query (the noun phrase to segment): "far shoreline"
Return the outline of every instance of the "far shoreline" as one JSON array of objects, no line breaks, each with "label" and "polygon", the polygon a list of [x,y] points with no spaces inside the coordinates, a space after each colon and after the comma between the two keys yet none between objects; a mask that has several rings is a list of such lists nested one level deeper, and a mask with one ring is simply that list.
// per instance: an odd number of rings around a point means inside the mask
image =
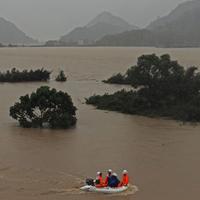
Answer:
[{"label": "far shoreline", "polygon": [[176,46],[167,47],[157,46],[159,47],[155,46],[106,46],[90,45],[84,45],[74,46],[76,45],[70,46],[54,46],[38,45],[13,45],[11,46],[7,45],[9,46],[4,45],[6,46],[1,46],[0,49],[9,48],[147,48],[164,49],[196,49],[200,48],[200,46],[184,46],[180,47]]}]

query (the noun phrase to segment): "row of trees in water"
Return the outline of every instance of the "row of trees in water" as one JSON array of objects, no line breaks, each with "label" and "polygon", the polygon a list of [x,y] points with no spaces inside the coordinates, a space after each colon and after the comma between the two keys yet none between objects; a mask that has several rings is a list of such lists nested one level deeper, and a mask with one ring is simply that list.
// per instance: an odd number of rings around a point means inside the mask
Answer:
[{"label": "row of trees in water", "polygon": [[15,68],[10,69],[12,70],[8,70],[5,72],[0,72],[0,82],[21,82],[38,81],[47,81],[51,78],[50,77],[51,72],[48,71],[43,69],[31,70],[30,71],[26,70],[20,71]]},{"label": "row of trees in water", "polygon": [[[25,70],[21,71],[16,69],[17,68],[13,68],[10,70],[5,71],[7,72],[0,72],[0,82],[37,82],[41,81],[44,82],[49,81],[51,72],[42,68],[43,69],[29,70]],[[56,81],[63,82],[65,82],[67,79],[65,75],[63,70],[61,70],[56,78]]]}]

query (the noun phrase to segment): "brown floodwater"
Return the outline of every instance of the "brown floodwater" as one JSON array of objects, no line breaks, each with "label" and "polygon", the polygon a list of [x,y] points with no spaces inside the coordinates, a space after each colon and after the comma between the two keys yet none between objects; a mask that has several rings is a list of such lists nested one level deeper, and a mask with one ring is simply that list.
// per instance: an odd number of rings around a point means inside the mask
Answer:
[{"label": "brown floodwater", "polygon": [[[158,119],[126,115],[118,113],[97,110],[84,104],[85,98],[95,93],[97,94],[110,93],[122,89],[124,86],[107,85],[100,82],[117,72],[125,72],[127,68],[135,63],[137,57],[144,53],[170,53],[174,59],[178,59],[184,66],[195,65],[200,65],[200,49],[167,49],[145,48],[1,48],[0,53],[0,71],[5,70],[14,66],[23,69],[43,67],[53,71],[52,80],[48,83],[40,83],[0,84],[0,199],[9,200],[58,200],[75,199],[86,200],[90,199],[101,200],[113,199],[160,200],[196,200],[200,199],[199,187],[200,183],[200,125],[183,124],[172,120]],[[27,129],[19,128],[17,122],[9,117],[9,107],[17,101],[20,96],[31,92],[42,85],[47,85],[67,92],[71,95],[78,110],[77,114],[78,122],[76,127],[69,130]],[[95,176],[97,170],[105,171],[110,167],[119,174],[125,167],[129,172],[132,186],[128,192],[116,195],[87,194],[79,190],[85,178]],[[56,83],[53,79],[61,68],[66,72],[69,80],[65,83]],[[136,185],[139,191],[136,192]]]}]

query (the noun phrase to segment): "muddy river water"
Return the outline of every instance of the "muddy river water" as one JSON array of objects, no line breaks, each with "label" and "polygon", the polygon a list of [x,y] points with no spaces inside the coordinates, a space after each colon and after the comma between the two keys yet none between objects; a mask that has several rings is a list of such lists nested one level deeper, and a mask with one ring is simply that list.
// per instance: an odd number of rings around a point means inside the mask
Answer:
[{"label": "muddy river water", "polygon": [[[178,59],[184,66],[195,65],[200,66],[200,49],[166,49],[144,48],[8,48],[1,48],[0,53],[0,71],[13,67],[28,69],[42,67],[52,70],[52,80],[48,83],[0,84],[0,199],[5,200],[74,200],[78,199],[83,200],[131,199],[142,200],[200,200],[200,125],[183,124],[172,120],[158,119],[126,115],[114,112],[100,111],[84,104],[85,98],[95,93],[97,94],[110,93],[122,89],[123,86],[107,85],[100,82],[116,72],[125,72],[127,68],[135,63],[137,57],[144,53],[170,53],[173,59]],[[76,127],[69,130],[25,129],[18,127],[17,122],[9,118],[9,107],[22,95],[32,92],[41,85],[47,85],[67,92],[71,95],[78,110],[77,114],[78,122]],[[119,174],[125,167],[129,172],[131,179],[131,184],[136,185],[139,191],[135,193],[136,187],[132,186],[128,192],[118,195],[89,194],[78,191],[86,177],[95,176],[97,170],[104,171],[110,167]],[[60,69],[64,70],[69,80],[65,83],[57,83],[53,80]]]}]

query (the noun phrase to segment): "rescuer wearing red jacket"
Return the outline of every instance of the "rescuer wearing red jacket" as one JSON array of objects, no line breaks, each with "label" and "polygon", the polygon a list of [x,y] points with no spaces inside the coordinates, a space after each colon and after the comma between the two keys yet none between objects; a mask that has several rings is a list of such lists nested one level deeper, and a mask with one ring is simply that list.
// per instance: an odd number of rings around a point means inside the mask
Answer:
[{"label": "rescuer wearing red jacket", "polygon": [[122,179],[119,185],[120,187],[125,186],[127,186],[129,183],[128,171],[126,170],[124,170],[123,173]]},{"label": "rescuer wearing red jacket", "polygon": [[95,186],[98,188],[105,187],[105,184],[102,176],[102,172],[97,172],[97,177],[95,182],[96,182]]}]

